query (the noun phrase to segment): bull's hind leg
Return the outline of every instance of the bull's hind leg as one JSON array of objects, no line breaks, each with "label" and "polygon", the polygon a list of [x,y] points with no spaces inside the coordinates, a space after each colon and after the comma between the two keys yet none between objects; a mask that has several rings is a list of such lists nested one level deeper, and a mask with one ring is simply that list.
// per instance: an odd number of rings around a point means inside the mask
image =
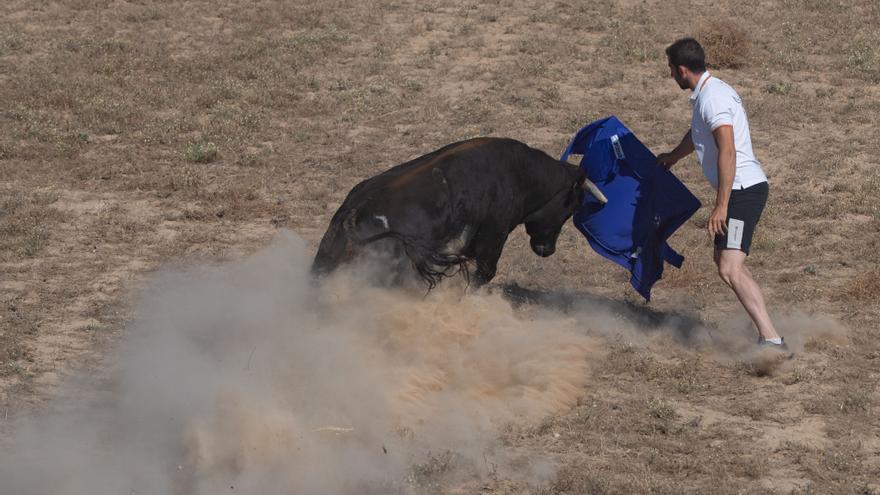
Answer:
[{"label": "bull's hind leg", "polygon": [[339,222],[331,223],[331,225],[323,236],[313,262],[311,270],[313,275],[320,276],[328,274],[334,271],[341,265],[349,261],[352,257],[351,241]]}]

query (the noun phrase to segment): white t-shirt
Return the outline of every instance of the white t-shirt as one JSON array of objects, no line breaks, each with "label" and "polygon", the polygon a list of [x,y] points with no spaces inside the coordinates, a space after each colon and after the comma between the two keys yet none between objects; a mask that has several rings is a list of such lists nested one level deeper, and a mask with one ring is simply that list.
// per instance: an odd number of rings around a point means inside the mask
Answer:
[{"label": "white t-shirt", "polygon": [[723,125],[733,126],[734,143],[736,152],[736,168],[733,189],[743,189],[768,180],[753,152],[747,117],[740,97],[731,87],[719,79],[711,76],[707,70],[702,75],[690,98],[693,109],[691,128],[691,137],[705,176],[716,190],[718,186],[718,151],[712,131]]}]

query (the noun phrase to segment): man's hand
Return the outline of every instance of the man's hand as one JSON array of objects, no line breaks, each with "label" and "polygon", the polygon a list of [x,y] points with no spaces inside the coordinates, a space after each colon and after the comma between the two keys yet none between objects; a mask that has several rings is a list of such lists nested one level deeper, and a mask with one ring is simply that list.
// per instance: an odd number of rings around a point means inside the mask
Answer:
[{"label": "man's hand", "polygon": [[714,238],[715,235],[724,235],[727,231],[726,219],[727,217],[727,208],[716,206],[713,210],[708,221],[707,227],[710,237]]},{"label": "man's hand", "polygon": [[657,156],[657,163],[665,169],[668,170],[677,162],[694,151],[694,147],[691,136],[691,132],[689,129],[680,142],[671,152],[661,154]]},{"label": "man's hand", "polygon": [[663,167],[664,169],[669,170],[678,160],[674,157],[672,153],[662,153],[657,156],[657,164]]}]

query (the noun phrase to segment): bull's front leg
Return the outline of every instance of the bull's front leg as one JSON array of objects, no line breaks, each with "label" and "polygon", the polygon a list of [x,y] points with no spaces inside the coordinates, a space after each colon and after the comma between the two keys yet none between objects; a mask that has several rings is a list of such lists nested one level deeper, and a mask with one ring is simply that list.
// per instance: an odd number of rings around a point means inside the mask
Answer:
[{"label": "bull's front leg", "polygon": [[475,237],[472,245],[473,249],[473,256],[476,261],[476,269],[472,281],[475,287],[479,287],[487,283],[493,279],[496,274],[498,261],[500,258],[505,243],[507,239],[507,235],[500,232],[485,232],[481,230]]}]

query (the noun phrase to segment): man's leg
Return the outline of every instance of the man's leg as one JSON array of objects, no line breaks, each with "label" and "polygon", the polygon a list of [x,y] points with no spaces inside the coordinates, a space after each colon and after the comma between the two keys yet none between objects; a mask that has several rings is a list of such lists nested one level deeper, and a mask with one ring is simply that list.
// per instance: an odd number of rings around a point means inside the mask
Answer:
[{"label": "man's leg", "polygon": [[730,249],[715,249],[714,258],[721,279],[732,288],[740,301],[755,324],[761,337],[765,339],[771,339],[780,338],[768,314],[763,296],[759,286],[754,280],[745,265],[746,254],[740,250]]}]

